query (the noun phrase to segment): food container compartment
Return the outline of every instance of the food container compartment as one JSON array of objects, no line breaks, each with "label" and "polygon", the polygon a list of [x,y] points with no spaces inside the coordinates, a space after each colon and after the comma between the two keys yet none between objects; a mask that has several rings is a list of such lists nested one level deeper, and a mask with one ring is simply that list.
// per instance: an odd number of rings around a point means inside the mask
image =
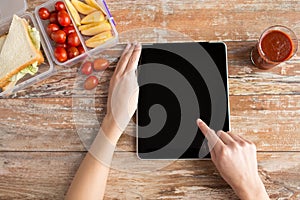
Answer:
[{"label": "food container compartment", "polygon": [[[91,57],[104,50],[108,48],[113,46],[118,43],[118,34],[112,17],[111,16],[109,11],[104,0],[102,1],[97,1],[97,2],[103,9],[106,13],[106,18],[109,22],[112,28],[112,33],[113,37],[109,39],[102,44],[94,48],[88,48],[85,44],[85,40],[86,40],[91,37],[84,36],[81,34],[78,28],[75,24],[73,17],[68,8],[67,9],[68,12],[77,33],[80,39],[82,45],[85,51],[85,53],[78,56],[72,59],[68,60],[64,62],[60,62],[55,58],[54,54],[55,44],[48,35],[46,31],[46,29],[49,23],[49,20],[44,20],[40,19],[38,12],[40,8],[44,7],[48,9],[50,12],[55,10],[54,6],[56,2],[60,0],[50,0],[45,3],[40,5],[35,8],[35,14],[36,18],[41,30],[41,32],[45,40],[47,45],[50,52],[50,54],[55,63],[59,65],[68,67],[78,63],[79,62],[83,61],[87,56]],[[82,20],[83,16],[83,15],[80,14]],[[67,8],[65,1],[62,0],[65,4]]]},{"label": "food container compartment", "polygon": [[[53,64],[53,60],[57,64],[63,66],[71,66],[75,64],[84,60],[87,56],[91,57],[104,50],[118,43],[118,33],[117,33],[114,21],[108,9],[104,0],[97,0],[97,2],[106,13],[107,14],[106,18],[112,26],[112,35],[114,36],[101,45],[95,48],[88,48],[83,42],[89,37],[83,37],[75,25],[75,29],[80,39],[84,49],[85,49],[85,53],[81,55],[67,61],[63,63],[57,61],[54,56],[54,43],[50,39],[46,32],[46,27],[50,21],[45,21],[40,19],[38,12],[39,8],[44,7],[48,8],[50,11],[54,10],[54,5],[59,0],[51,0],[35,8],[35,17],[31,12],[26,12],[27,8],[27,0],[0,0],[0,36],[7,34],[11,23],[13,14],[17,15],[28,20],[29,24],[34,27],[40,32],[41,44],[41,50],[44,56],[44,63],[40,64],[38,72],[32,76],[28,74],[17,82],[17,84],[12,88],[3,92],[0,92],[0,98],[7,97],[16,92],[20,90],[30,86],[36,83],[49,77],[55,73],[57,67]],[[75,24],[72,16],[68,10],[68,12],[74,25]],[[66,2],[62,0],[64,3]]]},{"label": "food container compartment", "polygon": [[[26,87],[45,79],[46,78],[52,75],[55,70],[51,59],[42,35],[41,36],[41,50],[43,54],[44,58],[44,63],[38,65],[39,69],[37,73],[36,74],[32,76],[27,74],[27,75],[18,81],[16,85],[12,88],[0,93],[0,97],[7,97],[11,95],[11,94],[20,90]],[[10,16],[3,19],[0,23],[0,36],[7,34],[12,20],[12,16]],[[19,15],[18,16],[26,19],[32,27],[35,27],[40,33],[40,30],[36,22],[34,17],[31,13],[27,12],[26,12],[22,14],[15,12]],[[2,7],[1,3],[0,4]]]}]

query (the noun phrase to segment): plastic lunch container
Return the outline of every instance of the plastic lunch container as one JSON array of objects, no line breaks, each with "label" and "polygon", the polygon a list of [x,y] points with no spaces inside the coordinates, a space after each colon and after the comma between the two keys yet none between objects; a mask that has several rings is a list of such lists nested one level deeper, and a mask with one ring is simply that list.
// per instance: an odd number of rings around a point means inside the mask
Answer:
[{"label": "plastic lunch container", "polygon": [[[74,25],[75,29],[79,37],[83,47],[86,52],[74,58],[62,63],[58,61],[54,56],[54,44],[51,40],[46,32],[46,28],[49,22],[48,20],[42,20],[39,18],[38,11],[41,7],[45,7],[52,11],[54,10],[54,5],[58,0],[51,0],[44,3],[40,5],[35,8],[34,15],[31,13],[26,11],[27,9],[27,5],[26,0],[0,0],[0,36],[7,34],[12,20],[12,16],[15,14],[27,20],[31,26],[36,28],[40,32],[41,38],[41,49],[43,53],[45,59],[44,63],[40,64],[38,72],[34,76],[27,75],[20,80],[15,87],[0,93],[0,97],[7,97],[12,94],[22,89],[47,78],[51,76],[55,72],[56,68],[53,61],[58,65],[62,66],[69,67],[84,60],[87,56],[91,57],[104,50],[108,48],[113,46],[118,43],[118,34],[116,30],[115,23],[105,2],[105,0],[96,0],[106,13],[106,17],[110,24],[111,24],[113,37],[108,40],[104,43],[95,48],[88,48],[84,42],[87,37],[82,36],[79,31],[77,27]],[[75,24],[71,14],[68,10],[68,12],[72,21]],[[65,4],[65,0],[60,0],[63,1]]]}]

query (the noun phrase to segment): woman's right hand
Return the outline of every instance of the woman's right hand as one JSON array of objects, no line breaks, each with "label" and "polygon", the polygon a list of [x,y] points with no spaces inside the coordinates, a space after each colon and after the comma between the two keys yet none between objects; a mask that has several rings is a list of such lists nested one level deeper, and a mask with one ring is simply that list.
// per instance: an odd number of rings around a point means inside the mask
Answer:
[{"label": "woman's right hand", "polygon": [[202,132],[208,140],[208,145],[210,149],[211,158],[216,167],[226,182],[231,186],[238,196],[242,199],[252,199],[261,200],[270,199],[261,180],[259,176],[258,171],[256,153],[256,147],[253,142],[248,141],[240,136],[234,134],[230,132],[218,131],[217,134],[205,124],[202,120],[198,119],[197,123]]}]

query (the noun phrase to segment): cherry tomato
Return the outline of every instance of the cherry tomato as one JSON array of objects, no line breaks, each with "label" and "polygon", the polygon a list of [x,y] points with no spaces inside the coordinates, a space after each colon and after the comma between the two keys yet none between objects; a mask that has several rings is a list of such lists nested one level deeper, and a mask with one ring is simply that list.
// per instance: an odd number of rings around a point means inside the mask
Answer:
[{"label": "cherry tomato", "polygon": [[57,43],[63,44],[64,42],[65,44],[66,38],[66,34],[63,30],[59,30],[51,33],[51,39]]},{"label": "cherry tomato", "polygon": [[101,58],[94,60],[93,64],[95,72],[96,71],[101,71],[106,69],[109,65],[109,64],[108,60]]},{"label": "cherry tomato", "polygon": [[68,45],[76,47],[80,45],[80,40],[77,34],[78,33],[72,33],[68,35],[67,43]]},{"label": "cherry tomato", "polygon": [[51,12],[49,20],[51,22],[49,23],[58,24],[58,21],[57,12]]},{"label": "cherry tomato", "polygon": [[78,46],[77,49],[78,49],[80,54],[86,53],[85,52],[85,51],[82,45]]},{"label": "cherry tomato", "polygon": [[50,12],[47,8],[41,7],[43,8],[40,8],[38,12],[41,19],[46,20],[50,18]]},{"label": "cherry tomato", "polygon": [[56,47],[54,51],[55,58],[60,62],[63,62],[67,60],[67,52],[65,48],[61,47]]},{"label": "cherry tomato", "polygon": [[61,43],[57,43],[56,46],[57,47],[67,48],[67,44],[65,43],[59,44]]},{"label": "cherry tomato", "polygon": [[71,24],[71,20],[69,14],[66,12],[68,11],[62,10],[60,11],[59,11],[57,15],[58,17],[58,23],[62,26],[69,26]]},{"label": "cherry tomato", "polygon": [[84,63],[81,69],[81,73],[86,75],[90,75],[93,71],[93,63],[88,61]]},{"label": "cherry tomato", "polygon": [[91,90],[93,89],[97,86],[99,82],[97,78],[98,77],[92,76],[89,77],[85,80],[84,87],[86,90]]},{"label": "cherry tomato", "polygon": [[51,35],[51,33],[59,30],[60,29],[58,25],[56,24],[51,24],[51,23],[47,26],[47,30],[46,28],[48,35]]},{"label": "cherry tomato", "polygon": [[65,4],[61,1],[59,1],[55,3],[55,10],[57,11],[66,10]]},{"label": "cherry tomato", "polygon": [[79,52],[77,48],[75,47],[69,47],[67,50],[69,60],[70,59],[71,59],[78,56],[79,54]]},{"label": "cherry tomato", "polygon": [[68,35],[72,33],[75,33],[75,29],[74,26],[67,26],[63,28],[63,31]]}]

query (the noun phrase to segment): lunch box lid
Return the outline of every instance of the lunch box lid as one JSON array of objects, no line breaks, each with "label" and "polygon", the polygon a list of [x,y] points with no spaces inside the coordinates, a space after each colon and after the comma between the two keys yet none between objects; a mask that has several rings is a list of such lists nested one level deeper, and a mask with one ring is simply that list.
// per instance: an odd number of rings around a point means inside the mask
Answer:
[{"label": "lunch box lid", "polygon": [[1,0],[0,3],[0,24],[1,24],[7,21],[11,20],[14,14],[20,15],[26,12],[27,8],[27,4],[26,0]]}]

